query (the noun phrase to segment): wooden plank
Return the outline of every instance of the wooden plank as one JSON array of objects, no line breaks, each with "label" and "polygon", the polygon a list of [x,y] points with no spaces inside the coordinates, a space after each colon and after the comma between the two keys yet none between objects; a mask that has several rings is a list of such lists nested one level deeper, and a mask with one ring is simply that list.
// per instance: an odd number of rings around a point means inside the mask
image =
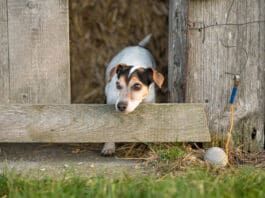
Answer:
[{"label": "wooden plank", "polygon": [[110,105],[89,105],[83,104],[61,105],[31,105],[0,105],[0,142],[173,142],[177,141],[186,142],[203,142],[210,140],[203,104],[148,104],[142,105],[134,112],[126,115],[115,111],[114,106]]},{"label": "wooden plank", "polygon": [[9,95],[9,74],[8,55],[8,35],[7,16],[7,1],[5,0],[0,0],[0,103],[8,103]]},{"label": "wooden plank", "polygon": [[27,1],[29,0],[8,0],[8,22],[9,44],[10,90],[10,103],[18,103],[45,104],[49,103],[58,104],[62,103],[65,104],[70,104],[70,73],[69,50],[69,33],[68,0],[47,0],[43,1],[35,0]]},{"label": "wooden plank", "polygon": [[189,63],[187,79],[186,101],[202,103],[208,102],[207,109],[211,133],[222,136],[224,140],[229,124],[229,116],[228,99],[230,95],[233,84],[232,76],[225,73],[227,72],[240,74],[241,80],[239,88],[239,94],[236,103],[235,121],[236,127],[233,133],[236,145],[242,146],[249,151],[262,149],[264,145],[264,120],[265,98],[265,58],[264,54],[265,50],[265,0],[251,0],[233,1],[219,0],[203,1],[191,0],[189,6],[189,21],[191,25],[189,32],[189,41],[190,45],[189,56]]},{"label": "wooden plank", "polygon": [[169,5],[169,51],[168,49],[169,56],[168,81],[168,85],[170,92],[170,102],[185,102],[185,94],[186,80],[185,80],[187,64],[188,52],[187,23],[188,25],[188,0],[170,0]]}]

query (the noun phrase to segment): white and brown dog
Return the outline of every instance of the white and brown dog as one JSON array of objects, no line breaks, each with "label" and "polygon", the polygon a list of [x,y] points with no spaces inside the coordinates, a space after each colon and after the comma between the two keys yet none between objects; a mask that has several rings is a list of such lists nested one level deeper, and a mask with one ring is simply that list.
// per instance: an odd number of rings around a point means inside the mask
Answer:
[{"label": "white and brown dog", "polygon": [[[114,104],[117,111],[124,113],[129,113],[135,110],[138,105],[142,102],[147,103],[155,103],[155,83],[160,89],[164,81],[164,76],[155,69],[156,65],[154,59],[152,55],[144,46],[150,41],[151,35],[147,35],[137,46],[130,46],[125,48],[116,55],[106,67],[106,82],[105,91],[107,102],[107,104]],[[110,155],[114,154],[115,150],[115,142],[106,142],[101,152],[103,156],[104,155]]]}]

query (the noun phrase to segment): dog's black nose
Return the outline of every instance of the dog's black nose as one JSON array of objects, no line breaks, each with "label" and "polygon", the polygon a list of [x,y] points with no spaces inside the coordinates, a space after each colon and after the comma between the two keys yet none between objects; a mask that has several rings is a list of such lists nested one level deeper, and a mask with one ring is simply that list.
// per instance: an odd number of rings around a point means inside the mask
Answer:
[{"label": "dog's black nose", "polygon": [[119,102],[117,105],[118,110],[122,112],[124,112],[126,110],[128,103],[126,102]]}]

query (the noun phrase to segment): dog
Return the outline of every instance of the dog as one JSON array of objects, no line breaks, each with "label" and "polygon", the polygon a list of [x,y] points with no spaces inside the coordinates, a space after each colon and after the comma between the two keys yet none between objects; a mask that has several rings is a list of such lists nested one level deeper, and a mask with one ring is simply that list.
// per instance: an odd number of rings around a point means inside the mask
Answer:
[{"label": "dog", "polygon": [[[154,59],[151,53],[145,47],[149,42],[151,38],[151,35],[148,35],[141,41],[135,46],[129,46],[120,51],[109,63],[106,67],[105,77],[106,79],[105,93],[107,102],[107,104],[115,104],[116,111],[127,114],[135,110],[137,106],[141,103],[154,103],[156,98],[155,89],[155,83],[160,89],[164,81],[164,76],[156,70],[156,64]],[[101,152],[102,155],[107,156],[113,155],[115,152],[115,144],[116,143],[112,142],[105,143]]]}]

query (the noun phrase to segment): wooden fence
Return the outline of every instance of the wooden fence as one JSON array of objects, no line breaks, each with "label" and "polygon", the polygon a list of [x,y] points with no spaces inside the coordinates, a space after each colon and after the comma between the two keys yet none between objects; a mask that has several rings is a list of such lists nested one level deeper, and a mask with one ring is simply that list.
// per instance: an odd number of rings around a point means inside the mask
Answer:
[{"label": "wooden fence", "polygon": [[[0,142],[103,142],[108,140],[119,141],[209,141],[209,135],[206,125],[206,121],[202,105],[194,104],[170,104],[144,105],[130,115],[122,115],[115,113],[112,106],[104,105],[70,105],[69,26],[68,0],[48,0],[44,1],[32,0],[0,0]],[[228,100],[233,83],[232,76],[227,73],[235,73],[240,75],[241,79],[236,105],[235,119],[236,127],[233,133],[235,142],[248,150],[258,150],[264,147],[265,99],[265,33],[265,1],[259,0],[210,0],[206,1],[190,0],[170,0],[169,19],[169,64],[168,85],[170,92],[170,102],[206,103],[207,116],[212,136],[224,138],[229,124]]]},{"label": "wooden fence", "polygon": [[210,137],[203,105],[199,104],[163,104],[143,105],[133,113],[126,115],[117,113],[112,105],[102,105],[70,104],[70,74],[69,51],[69,31],[68,0],[48,0],[44,1],[34,0],[0,0],[0,35],[1,39],[0,56],[0,142],[104,142],[108,141],[123,142],[168,142],[183,141],[200,142],[209,141]]}]

